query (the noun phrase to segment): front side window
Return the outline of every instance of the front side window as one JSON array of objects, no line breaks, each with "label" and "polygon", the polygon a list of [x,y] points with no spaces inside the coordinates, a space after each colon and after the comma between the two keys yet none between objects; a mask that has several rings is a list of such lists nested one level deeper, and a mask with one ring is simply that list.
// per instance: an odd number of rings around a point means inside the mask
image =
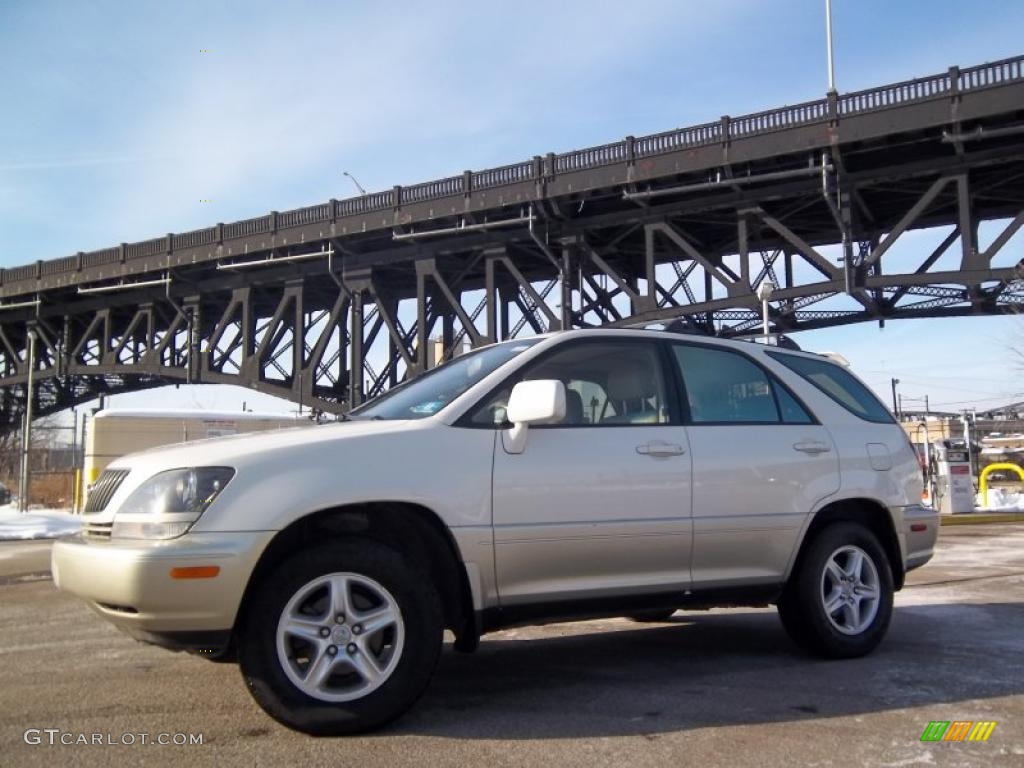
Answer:
[{"label": "front side window", "polygon": [[469,417],[472,424],[484,426],[503,426],[506,422],[505,410],[512,389],[519,381],[549,379],[561,380],[566,389],[566,414],[559,426],[589,427],[598,426],[664,424],[669,421],[663,374],[657,349],[653,344],[644,342],[596,342],[584,341],[568,344],[540,360],[507,382]]},{"label": "front side window", "polygon": [[888,410],[870,390],[840,365],[827,360],[774,352],[768,352],[771,357],[802,377],[850,412],[867,421],[878,423],[890,423],[894,420]]},{"label": "front side window", "polygon": [[420,419],[433,415],[488,375],[537,343],[539,338],[496,344],[468,353],[432,370],[393,389],[384,395],[351,412],[352,419],[376,419],[383,420]]}]

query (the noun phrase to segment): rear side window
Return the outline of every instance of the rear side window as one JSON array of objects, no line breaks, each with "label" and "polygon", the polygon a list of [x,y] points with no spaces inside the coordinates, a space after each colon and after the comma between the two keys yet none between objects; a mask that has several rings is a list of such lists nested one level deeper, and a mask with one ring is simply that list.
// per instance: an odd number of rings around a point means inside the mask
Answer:
[{"label": "rear side window", "polygon": [[726,350],[687,345],[673,345],[674,356],[682,376],[691,422],[695,424],[772,424],[785,423],[804,424],[813,423],[813,419],[795,398],[789,393],[762,368],[743,355]]},{"label": "rear side window", "polygon": [[777,382],[773,381],[773,385],[778,402],[782,415],[782,419],[784,423],[793,424],[809,424],[814,423],[813,419],[803,407],[786,389]]},{"label": "rear side window", "polygon": [[870,390],[841,366],[826,360],[809,358],[773,352],[767,352],[771,357],[799,375],[853,414],[867,421],[878,423],[893,423],[893,418],[886,408]]}]

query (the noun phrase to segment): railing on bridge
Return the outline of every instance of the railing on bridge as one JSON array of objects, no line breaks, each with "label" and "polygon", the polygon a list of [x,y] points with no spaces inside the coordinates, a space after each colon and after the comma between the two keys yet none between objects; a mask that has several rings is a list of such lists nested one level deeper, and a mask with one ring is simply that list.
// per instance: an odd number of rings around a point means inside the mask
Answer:
[{"label": "railing on bridge", "polygon": [[167,241],[166,237],[162,237],[127,245],[125,249],[125,255],[127,259],[141,258],[167,252]]},{"label": "railing on bridge", "polygon": [[492,169],[472,173],[472,190],[481,190],[509,184],[514,184],[529,180],[534,177],[533,162],[527,161]]},{"label": "railing on bridge", "polygon": [[278,214],[276,223],[278,228],[285,228],[310,224],[330,219],[332,211],[332,203],[325,203]]},{"label": "railing on bridge", "polygon": [[413,203],[437,199],[464,193],[464,176],[457,176],[435,181],[427,182],[407,187],[403,187],[401,191],[401,203]]},{"label": "railing on bridge", "polygon": [[123,258],[139,258],[324,221],[430,201],[530,181],[542,174],[570,173],[694,147],[706,146],[792,128],[982,89],[1024,79],[1024,56],[960,70],[957,66],[940,74],[733,118],[725,117],[718,121],[549,156],[546,162],[526,161],[505,166],[326,203],[173,235],[154,239],[50,261],[0,270],[0,285],[119,261]]},{"label": "railing on bridge", "polygon": [[117,263],[120,259],[120,253],[119,248],[113,247],[85,253],[82,257],[82,267],[90,267],[101,266],[107,264]]},{"label": "railing on bridge", "polygon": [[172,247],[176,250],[203,246],[216,242],[217,236],[217,227],[209,227],[203,229],[190,231],[186,233],[176,234],[172,235]]}]

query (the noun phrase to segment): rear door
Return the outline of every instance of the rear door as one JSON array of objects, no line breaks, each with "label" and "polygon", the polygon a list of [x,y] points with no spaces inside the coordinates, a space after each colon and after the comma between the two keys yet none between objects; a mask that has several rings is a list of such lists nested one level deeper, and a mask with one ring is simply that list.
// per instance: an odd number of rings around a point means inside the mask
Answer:
[{"label": "rear door", "polygon": [[730,348],[692,343],[671,344],[685,408],[694,475],[693,493],[694,541],[692,568],[693,588],[781,582],[806,517],[821,500],[839,490],[840,483],[838,455],[830,435],[798,398],[752,357]]}]

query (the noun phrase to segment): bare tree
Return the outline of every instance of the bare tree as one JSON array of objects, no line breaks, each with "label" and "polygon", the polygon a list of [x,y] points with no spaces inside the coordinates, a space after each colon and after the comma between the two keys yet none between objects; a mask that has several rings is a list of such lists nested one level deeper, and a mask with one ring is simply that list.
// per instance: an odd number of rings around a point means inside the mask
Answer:
[{"label": "bare tree", "polygon": [[[22,437],[23,430],[19,426],[0,433],[0,480],[4,481],[8,486],[16,486],[21,463]],[[58,439],[59,430],[55,429],[59,424],[55,416],[48,416],[33,420],[33,429],[31,433],[30,456],[37,456],[43,451],[54,446]]]}]

